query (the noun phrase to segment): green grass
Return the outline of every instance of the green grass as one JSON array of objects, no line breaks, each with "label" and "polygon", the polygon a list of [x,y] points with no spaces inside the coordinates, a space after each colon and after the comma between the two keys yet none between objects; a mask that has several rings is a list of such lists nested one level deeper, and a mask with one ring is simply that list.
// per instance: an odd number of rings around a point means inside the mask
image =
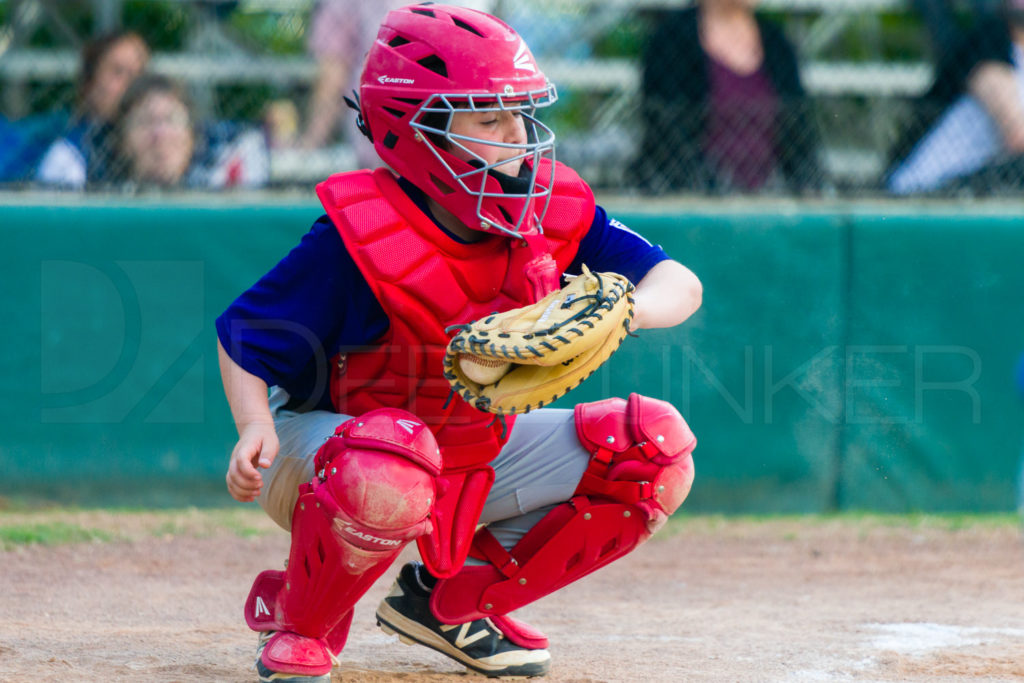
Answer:
[{"label": "green grass", "polygon": [[153,510],[130,508],[91,509],[66,507],[13,505],[0,507],[0,552],[24,546],[49,546],[93,542],[127,542],[148,538],[209,538],[221,535],[227,535],[243,538],[254,538],[281,531],[261,510],[254,506],[210,509],[189,508],[170,510]]},{"label": "green grass", "polygon": [[[131,508],[90,509],[69,507],[17,505],[8,503],[0,506],[0,553],[28,546],[54,546],[81,543],[129,542],[149,538],[211,538],[222,535],[251,539],[283,532],[255,505],[226,508],[189,508],[166,510]],[[902,515],[867,512],[849,512],[829,514],[784,514],[746,515],[690,514],[682,512],[671,518],[659,536],[678,534],[761,535],[795,541],[808,535],[832,530],[855,531],[859,536],[890,532],[934,533],[942,534],[1016,530],[1022,527],[1021,517],[1013,513],[915,513]]]},{"label": "green grass", "polygon": [[107,542],[113,539],[112,534],[96,529],[90,529],[71,524],[57,522],[55,523],[46,523],[6,526],[0,526],[0,550],[10,550],[17,546],[34,545],[40,545],[49,546],[88,542]]},{"label": "green grass", "polygon": [[241,511],[234,509],[211,509],[201,510],[191,508],[180,512],[171,511],[164,514],[168,518],[156,526],[151,533],[158,537],[189,535],[196,537],[209,537],[221,532],[226,532],[241,538],[252,538],[265,535],[267,531],[266,525],[257,523],[261,519],[254,519],[250,511]]}]

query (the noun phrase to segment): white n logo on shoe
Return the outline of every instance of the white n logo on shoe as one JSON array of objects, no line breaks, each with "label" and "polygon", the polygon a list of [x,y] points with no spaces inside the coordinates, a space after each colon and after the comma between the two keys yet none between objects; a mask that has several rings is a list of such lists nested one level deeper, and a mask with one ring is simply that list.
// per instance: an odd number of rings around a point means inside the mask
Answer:
[{"label": "white n logo on shoe", "polygon": [[488,635],[488,630],[485,628],[471,635],[468,632],[472,622],[468,622],[460,625],[450,625],[440,624],[441,631],[448,632],[456,628],[460,629],[457,635],[454,643],[457,648],[463,649]]},{"label": "white n logo on shoe", "polygon": [[266,604],[261,597],[257,596],[255,603],[255,618],[258,619],[264,613],[267,617],[271,616],[268,608]]}]

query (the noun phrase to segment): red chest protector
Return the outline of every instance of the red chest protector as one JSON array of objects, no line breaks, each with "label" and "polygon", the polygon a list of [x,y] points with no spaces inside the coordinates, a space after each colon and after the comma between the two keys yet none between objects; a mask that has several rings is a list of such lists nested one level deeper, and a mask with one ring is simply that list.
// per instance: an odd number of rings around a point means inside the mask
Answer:
[{"label": "red chest protector", "polygon": [[352,257],[388,317],[391,325],[379,343],[365,350],[351,351],[332,362],[331,398],[337,412],[357,416],[379,407],[401,408],[413,413],[429,425],[441,447],[448,490],[436,503],[434,526],[449,526],[453,532],[431,540],[444,546],[423,554],[435,572],[444,576],[460,567],[494,475],[486,464],[495,458],[505,440],[503,425],[451,393],[442,373],[442,359],[449,337],[444,328],[536,301],[539,297],[524,273],[528,263],[546,250],[552,254],[559,274],[569,265],[594,217],[594,198],[589,188],[570,168],[557,164],[554,192],[544,223],[544,236],[525,242],[495,234],[473,244],[460,244],[446,235],[407,196],[387,169],[339,174],[318,185],[317,193]]}]

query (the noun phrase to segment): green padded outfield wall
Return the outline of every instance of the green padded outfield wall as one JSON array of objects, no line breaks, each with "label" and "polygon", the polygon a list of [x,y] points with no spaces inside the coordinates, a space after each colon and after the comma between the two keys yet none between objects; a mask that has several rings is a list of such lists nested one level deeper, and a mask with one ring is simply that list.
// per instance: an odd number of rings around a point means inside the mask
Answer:
[{"label": "green padded outfield wall", "polygon": [[[792,204],[737,210],[701,207],[659,211],[622,206],[613,213],[693,268],[705,283],[705,306],[686,326],[668,331],[645,331],[627,342],[604,368],[562,401],[562,405],[636,391],[671,401],[685,414],[698,436],[696,484],[685,509],[706,512],[810,512],[853,509],[896,511],[1011,510],[1015,505],[1022,408],[1012,377],[1023,344],[1024,222],[1013,210],[911,209],[895,204],[881,208],[842,206],[797,211]],[[300,239],[319,212],[313,203],[235,205],[211,202],[147,205],[86,200],[0,206],[0,255],[5,291],[0,428],[0,498],[52,499],[83,504],[184,505],[231,504],[222,479],[235,434],[220,386],[213,321],[224,307]]]}]

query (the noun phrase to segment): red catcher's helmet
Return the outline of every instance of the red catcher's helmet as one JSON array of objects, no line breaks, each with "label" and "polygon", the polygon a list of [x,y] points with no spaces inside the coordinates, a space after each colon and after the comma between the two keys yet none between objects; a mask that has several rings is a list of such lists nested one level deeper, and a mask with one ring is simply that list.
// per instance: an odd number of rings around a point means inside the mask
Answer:
[{"label": "red catcher's helmet", "polygon": [[[553,85],[545,79],[523,39],[505,23],[487,14],[465,8],[427,3],[400,8],[387,15],[369,52],[360,82],[360,111],[379,156],[387,164],[471,228],[517,236],[537,233],[550,197],[554,163],[540,163],[543,156],[553,157],[554,133],[534,117],[536,108],[549,105],[558,99]],[[500,143],[455,135],[450,132],[453,111],[520,111],[528,134],[525,144]],[[509,162],[508,158],[491,165],[461,144],[466,141],[518,150],[513,158],[522,160],[518,178],[495,171],[493,167]],[[470,163],[458,158],[449,151],[458,147],[474,157]],[[543,168],[545,177],[537,178]]]}]

